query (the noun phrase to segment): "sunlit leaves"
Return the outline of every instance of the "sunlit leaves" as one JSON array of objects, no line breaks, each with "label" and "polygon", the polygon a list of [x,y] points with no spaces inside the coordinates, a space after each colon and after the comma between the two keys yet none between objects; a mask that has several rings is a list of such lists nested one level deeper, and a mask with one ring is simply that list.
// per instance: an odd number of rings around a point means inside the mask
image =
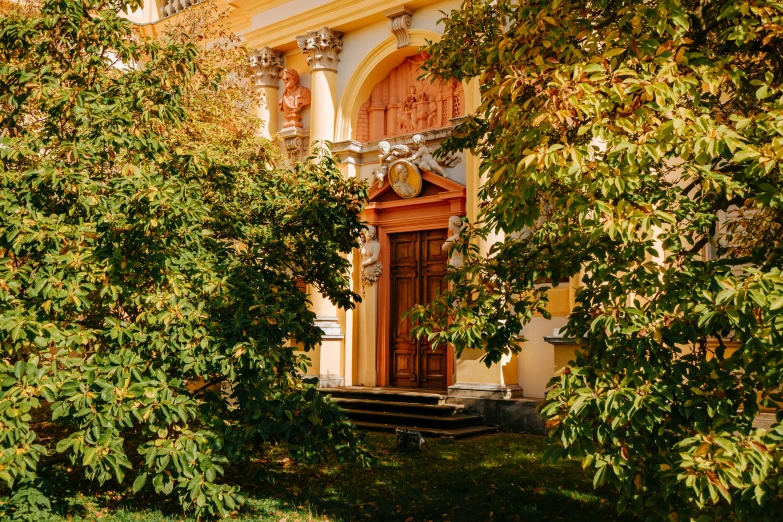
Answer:
[{"label": "sunlit leaves", "polygon": [[[762,406],[779,415],[783,377],[782,195],[783,178],[783,63],[781,55],[783,8],[776,2],[549,2],[468,2],[444,19],[445,37],[430,47],[429,73],[445,78],[475,79],[482,105],[447,141],[453,149],[469,148],[481,156],[482,183],[478,219],[464,233],[465,268],[451,276],[453,287],[431,306],[414,309],[418,333],[464,349],[481,347],[490,363],[520,349],[519,329],[536,313],[545,314],[546,288],[564,280],[580,286],[565,334],[581,341],[582,351],[567,372],[555,379],[542,409],[554,446],[546,458],[580,457],[595,474],[595,485],[609,483],[619,490],[619,506],[658,520],[722,519],[773,520],[781,518],[781,422],[764,432],[752,428]],[[476,238],[491,243],[487,254],[476,246]]]},{"label": "sunlit leaves", "polygon": [[[354,305],[346,259],[362,227],[357,217],[368,193],[363,182],[343,178],[331,156],[281,169],[273,145],[256,135],[259,123],[251,111],[252,87],[237,81],[246,64],[246,52],[235,36],[222,31],[210,6],[188,10],[180,19],[193,33],[177,30],[155,42],[135,37],[113,2],[50,0],[37,11],[13,9],[0,15],[0,238],[0,479],[11,489],[15,517],[41,520],[49,506],[45,477],[58,462],[100,485],[108,481],[131,483],[140,494],[177,495],[183,507],[198,516],[228,516],[243,500],[237,487],[220,484],[226,465],[262,453],[269,443],[284,444],[294,458],[313,461],[335,452],[340,458],[367,457],[343,412],[299,378],[309,361],[296,348],[309,350],[321,341],[299,281],[307,282],[344,308]],[[48,413],[58,435],[49,448],[40,444],[34,429]],[[192,43],[200,39],[225,42],[203,50]]]}]

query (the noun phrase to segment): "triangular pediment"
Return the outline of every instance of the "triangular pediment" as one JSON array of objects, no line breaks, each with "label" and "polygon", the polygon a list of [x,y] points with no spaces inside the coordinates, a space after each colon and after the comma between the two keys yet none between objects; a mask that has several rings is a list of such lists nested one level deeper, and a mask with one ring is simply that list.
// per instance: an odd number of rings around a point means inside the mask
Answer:
[{"label": "triangular pediment", "polygon": [[[457,182],[427,171],[421,171],[423,184],[421,192],[416,198],[410,198],[410,200],[431,196],[436,196],[441,193],[445,193],[465,190],[464,186]],[[376,182],[370,190],[370,202],[381,202],[405,200],[392,190],[391,185],[387,178],[382,187],[378,187]]]}]

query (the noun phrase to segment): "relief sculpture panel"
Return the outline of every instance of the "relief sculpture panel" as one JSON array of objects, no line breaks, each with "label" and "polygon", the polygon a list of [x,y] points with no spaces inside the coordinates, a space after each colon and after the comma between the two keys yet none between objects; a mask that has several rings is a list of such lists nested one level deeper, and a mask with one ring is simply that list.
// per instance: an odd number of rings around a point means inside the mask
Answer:
[{"label": "relief sculpture panel", "polygon": [[357,141],[364,142],[376,141],[386,138],[450,126],[450,119],[463,115],[464,93],[461,83],[457,81],[443,82],[439,80],[433,82],[417,79],[423,72],[421,66],[428,56],[423,52],[406,59],[383,80],[374,86],[370,98],[361,106],[357,124]]}]

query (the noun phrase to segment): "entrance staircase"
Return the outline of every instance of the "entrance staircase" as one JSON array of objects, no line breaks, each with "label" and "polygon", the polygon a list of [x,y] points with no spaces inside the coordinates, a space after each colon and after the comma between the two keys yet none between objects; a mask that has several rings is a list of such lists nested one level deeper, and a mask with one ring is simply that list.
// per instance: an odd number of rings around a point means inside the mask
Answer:
[{"label": "entrance staircase", "polygon": [[442,394],[384,388],[346,387],[342,388],[319,388],[320,392],[331,395],[332,400],[346,411],[349,418],[358,428],[370,431],[394,433],[397,428],[418,430],[425,438],[440,437],[463,438],[494,432],[498,429],[493,426],[484,426],[480,415],[465,414],[463,405],[453,404],[446,404],[446,396]]}]

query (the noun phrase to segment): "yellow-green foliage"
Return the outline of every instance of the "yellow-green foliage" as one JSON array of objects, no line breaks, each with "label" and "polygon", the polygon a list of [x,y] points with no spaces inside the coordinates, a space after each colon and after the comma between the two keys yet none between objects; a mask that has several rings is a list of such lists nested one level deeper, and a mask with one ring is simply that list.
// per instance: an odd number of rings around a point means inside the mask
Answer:
[{"label": "yellow-green foliage", "polygon": [[[320,333],[298,281],[308,282],[342,307],[354,306],[346,257],[362,227],[358,219],[367,186],[342,177],[330,155],[287,169],[272,167],[276,154],[255,133],[259,123],[241,102],[248,89],[230,75],[244,57],[242,48],[199,50],[197,34],[185,36],[179,30],[157,42],[133,36],[130,23],[116,13],[126,5],[112,0],[46,0],[35,10],[12,9],[0,16],[0,477],[10,488],[17,518],[41,519],[48,503],[45,477],[53,464],[67,458],[71,470],[97,482],[131,480],[135,489],[177,495],[183,507],[198,514],[228,515],[243,501],[238,489],[218,482],[226,462],[241,461],[263,450],[263,442],[281,442],[296,459],[315,460],[334,450],[347,459],[366,455],[341,411],[299,379],[307,360],[293,350],[295,343],[307,350],[319,343]],[[61,437],[49,448],[37,444],[31,413],[47,410]]]},{"label": "yellow-green foliage", "polygon": [[[430,48],[429,71],[439,77],[478,81],[482,104],[476,115],[459,126],[449,142],[452,149],[473,148],[482,158],[481,212],[457,248],[466,250],[465,268],[452,276],[456,284],[431,306],[414,309],[419,334],[457,346],[485,348],[487,365],[520,348],[520,329],[545,303],[548,286],[577,276],[581,287],[565,333],[583,344],[583,352],[553,385],[542,408],[554,444],[546,458],[578,457],[595,470],[595,485],[611,483],[619,490],[619,506],[658,520],[780,520],[783,516],[781,384],[783,373],[783,4],[770,1],[721,0],[640,2],[629,0],[566,1],[498,0],[493,2],[467,1],[445,21],[444,39]],[[499,231],[505,234],[484,259],[469,239]],[[762,405],[778,413],[778,420],[766,434],[752,427]]]}]

